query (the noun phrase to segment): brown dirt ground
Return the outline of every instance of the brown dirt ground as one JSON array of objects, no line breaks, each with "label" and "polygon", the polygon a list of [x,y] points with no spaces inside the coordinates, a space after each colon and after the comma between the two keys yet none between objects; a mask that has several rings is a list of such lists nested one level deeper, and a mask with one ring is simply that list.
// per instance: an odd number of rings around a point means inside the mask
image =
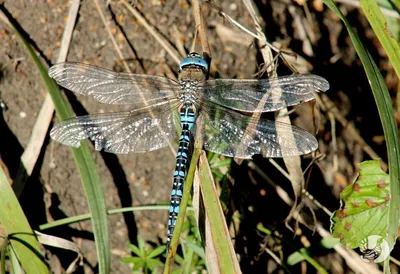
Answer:
[{"label": "brown dirt ground", "polygon": [[[312,48],[315,52],[310,57],[305,54],[305,44],[299,35],[299,27],[294,21],[293,15],[297,14],[308,25],[302,6],[295,5],[294,13],[290,13],[284,1],[261,1],[257,4],[261,12],[267,34],[270,41],[278,41],[305,58],[313,67],[312,72],[326,77],[333,86],[328,94],[344,115],[381,157],[386,160],[384,143],[380,138],[383,134],[369,87],[362,68],[341,22],[325,7],[321,11],[310,5]],[[4,135],[0,139],[2,165],[14,180],[18,158],[27,144],[38,113],[46,93],[45,87],[33,63],[16,34],[0,20],[0,84],[1,98],[9,108],[3,114]],[[108,208],[168,202],[175,156],[166,148],[156,152],[115,156],[110,154],[93,152],[104,188]],[[21,199],[32,224],[36,225],[66,216],[72,216],[88,212],[85,196],[70,149],[48,139],[34,173],[35,179],[30,179]],[[320,151],[328,155],[314,168],[314,179],[309,182],[310,193],[322,200],[331,211],[338,207],[338,193],[355,178],[359,161],[369,159],[356,142],[337,125],[337,152],[332,151],[331,127],[326,116],[321,114]],[[61,38],[69,8],[67,1],[58,0],[36,1],[5,1],[5,6],[27,33],[48,60],[54,64],[57,60]],[[101,6],[107,17],[124,54],[130,61],[132,71],[138,73],[169,75],[176,73],[177,65],[168,54],[122,5],[111,3],[116,20],[125,33],[144,68],[140,68],[103,1]],[[69,51],[68,60],[88,63],[115,70],[122,70],[122,64],[92,1],[83,1]],[[203,11],[208,25],[207,33],[212,51],[213,62],[220,78],[254,78],[260,59],[257,48],[244,39],[233,43],[217,33],[217,25],[223,25],[243,35],[217,14],[215,10],[205,6]],[[136,239],[136,232],[145,239],[160,243],[165,237],[167,212],[146,211],[141,213],[109,216],[112,253],[112,273],[128,273],[129,267],[121,263],[120,258],[128,254],[127,245]],[[172,1],[139,1],[138,7],[149,23],[174,45],[179,38],[188,52],[194,36],[194,24],[190,5],[184,0]],[[85,273],[90,273],[96,265],[96,254],[89,221],[71,226],[68,230],[54,231],[54,234],[73,239],[82,249],[86,260]],[[244,207],[248,207],[251,199],[257,200],[261,215],[264,208],[279,208],[281,202],[271,203],[278,199],[274,193],[268,193],[267,197],[259,197],[261,186],[255,187],[248,178],[240,182],[236,194]],[[361,20],[357,10],[343,6],[344,10],[359,31],[390,84],[391,74],[387,66],[387,60],[376,47],[376,41],[371,39],[371,33],[367,24]],[[257,244],[255,248],[245,253],[242,245],[242,266],[245,273],[265,272],[272,263],[270,256],[257,257],[261,247]],[[218,1],[225,12],[246,26],[252,27],[251,20],[242,2],[238,1]],[[73,104],[78,114],[91,113],[113,109],[80,96]],[[310,105],[298,108],[295,123],[313,132]],[[329,254],[320,254],[317,258],[329,272],[338,273],[331,261],[344,262],[333,252]],[[259,242],[263,239],[255,234],[254,225],[260,220],[255,213],[249,220],[249,228],[241,228],[248,241],[255,238]],[[268,222],[263,219],[269,225],[281,225],[289,210],[285,205],[283,209],[273,213]],[[74,256],[51,249],[52,254],[58,255],[64,269]],[[257,158],[258,164],[268,172],[275,173],[266,160]],[[289,181],[278,176],[277,182],[291,194]],[[331,171],[335,154],[339,159],[337,171]],[[328,229],[330,220],[325,216],[321,220]],[[281,73],[291,73],[282,64]],[[245,167],[239,167],[245,175],[250,171]],[[246,240],[238,241],[246,247]],[[56,262],[53,270],[57,272]]]}]

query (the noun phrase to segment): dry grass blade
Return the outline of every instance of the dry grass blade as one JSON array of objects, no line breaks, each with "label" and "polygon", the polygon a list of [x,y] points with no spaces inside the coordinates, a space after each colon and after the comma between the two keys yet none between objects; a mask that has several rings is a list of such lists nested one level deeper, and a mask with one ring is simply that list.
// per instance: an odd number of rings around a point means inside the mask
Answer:
[{"label": "dry grass blade", "polygon": [[[208,270],[212,273],[241,273],[240,267],[237,259],[226,223],[225,217],[220,204],[219,198],[208,162],[204,152],[200,156],[199,167],[196,171],[195,181],[201,182],[201,200],[206,211],[204,223],[205,251]],[[212,216],[209,212],[213,212]],[[219,215],[219,217],[215,217],[215,215]]]},{"label": "dry grass blade", "polygon": [[200,5],[198,0],[192,0],[194,18],[196,23],[196,32],[198,32],[200,37],[201,44],[203,53],[203,55],[208,55],[209,60],[205,60],[210,62],[211,57],[211,53],[207,37],[205,30],[204,20],[202,14],[201,15]]},{"label": "dry grass blade", "polygon": [[[294,190],[295,196],[295,201],[290,213],[287,218],[287,220],[289,219],[296,209],[297,205],[297,200],[300,196],[303,188],[304,188],[304,181],[303,172],[301,168],[301,161],[299,156],[294,157],[286,157],[283,159],[289,174],[291,183]],[[252,17],[257,30],[258,37],[262,37],[258,41],[260,45],[261,52],[264,59],[264,63],[271,64],[268,68],[268,71],[272,77],[277,77],[276,71],[274,66],[272,65],[274,60],[272,53],[270,49],[264,42],[266,38],[258,21],[258,16],[250,0],[243,0],[243,2]],[[290,124],[291,122],[289,118],[287,109],[283,109],[279,111],[275,117],[277,122],[281,122],[286,124]],[[279,124],[276,124],[276,128],[278,136],[282,134],[280,129]],[[296,143],[292,134],[292,136],[291,143]],[[258,113],[258,117],[255,117],[258,119],[260,115]]]},{"label": "dry grass blade", "polygon": [[[123,62],[126,71],[131,72],[131,71],[120,49],[117,42],[114,37],[114,36],[111,31],[108,21],[107,21],[101,8],[100,7],[98,0],[93,0],[93,1],[106,29],[115,49],[117,52],[120,58]],[[168,146],[172,154],[175,156],[176,152],[172,145],[168,141]],[[123,3],[127,5],[128,9],[133,13],[137,13],[140,16],[129,4],[124,1],[122,1]],[[148,106],[147,101],[146,99],[142,97],[143,96],[141,93],[142,100],[143,101],[145,106]],[[149,108],[149,113],[154,120],[155,116]],[[163,132],[160,127],[158,124],[158,126],[161,132]],[[166,138],[164,135],[162,136]],[[141,19],[144,20],[144,18]],[[140,87],[137,88],[140,89]]]},{"label": "dry grass blade", "polygon": [[[344,258],[346,262],[353,271],[357,273],[372,273],[376,274],[381,273],[373,264],[367,264],[362,261],[360,257],[355,251],[347,249],[343,245],[338,243],[332,247]],[[287,205],[292,206],[294,201],[290,198],[289,194],[282,188],[269,179],[267,175],[258,167],[253,163],[249,163],[249,167],[257,173],[269,184],[275,189],[278,195]],[[332,236],[329,232],[324,229],[322,223],[316,220],[315,226],[318,233],[325,239],[332,238]],[[327,209],[314,199],[308,194],[306,196],[326,213],[330,215]],[[304,223],[304,219],[298,212],[294,212],[293,217],[296,221],[300,223]],[[308,214],[305,213],[301,213],[304,217]],[[309,215],[306,219],[310,219]]]},{"label": "dry grass blade", "polygon": [[[197,167],[194,180],[193,203],[200,231],[204,242],[207,265],[208,270],[212,273],[241,273],[240,269],[223,212],[219,200],[219,196],[215,188],[215,184],[211,172],[210,167],[204,152],[200,156],[199,164]],[[209,62],[211,61],[211,54],[205,30],[204,20],[201,11],[201,7],[198,0],[192,0],[193,12],[196,24],[196,32],[199,34],[204,58]],[[202,136],[202,121],[199,122],[196,144],[202,144],[202,140],[198,138]],[[194,147],[198,150],[202,147]]]},{"label": "dry grass blade", "polygon": [[127,9],[133,14],[140,24],[142,24],[151,35],[156,39],[159,44],[163,46],[163,48],[167,51],[177,64],[179,64],[181,60],[180,56],[179,58],[179,53],[171,46],[169,42],[165,40],[162,36],[158,34],[156,30],[151,26],[148,23],[144,17],[140,15],[140,13],[128,3],[124,0],[122,0],[121,3],[124,4]]},{"label": "dry grass blade", "polygon": [[[27,176],[31,175],[32,172],[40,153],[45,138],[47,134],[48,128],[53,116],[54,110],[54,106],[50,95],[47,94],[38,116],[38,117],[32,130],[32,133],[28,144],[21,157],[21,160],[26,170]],[[64,62],[66,59],[70,43],[78,12],[80,4],[80,0],[73,0],[71,4],[68,16],[68,20],[63,34],[59,57],[58,56],[57,62]]]},{"label": "dry grass blade", "polygon": [[80,249],[77,244],[71,241],[66,240],[62,238],[49,235],[36,231],[35,232],[35,233],[38,239],[41,244],[54,247],[72,251],[78,254],[75,260],[71,263],[66,271],[66,273],[73,273],[76,269],[76,265],[79,260],[79,265],[82,266],[83,264],[83,256]]},{"label": "dry grass blade", "polygon": [[388,170],[388,165],[382,160],[380,158],[376,152],[372,149],[360,135],[354,127],[347,120],[340,112],[339,110],[331,100],[326,95],[322,94],[321,97],[316,95],[317,102],[321,109],[326,112],[333,114],[335,118],[345,129],[350,136],[358,143],[359,143],[365,153],[366,153],[373,159],[380,159],[380,163],[383,170],[386,171]]},{"label": "dry grass blade", "polygon": [[223,43],[234,43],[246,46],[246,47],[250,47],[253,42],[254,42],[252,36],[243,33],[238,31],[235,31],[219,23],[218,22],[215,26],[216,32],[219,37]]}]

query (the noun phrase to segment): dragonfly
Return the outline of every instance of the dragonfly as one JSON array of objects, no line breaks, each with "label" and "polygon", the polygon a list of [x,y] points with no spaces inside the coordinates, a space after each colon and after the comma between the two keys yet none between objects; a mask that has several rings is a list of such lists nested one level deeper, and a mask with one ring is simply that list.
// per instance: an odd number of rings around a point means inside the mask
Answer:
[{"label": "dragonfly", "polygon": [[[190,161],[190,149],[196,133],[201,134],[204,149],[222,155],[244,159],[249,159],[257,153],[265,157],[286,157],[307,154],[317,149],[319,143],[311,133],[292,125],[253,116],[266,112],[272,112],[315,99],[314,92],[329,90],[328,80],[316,75],[292,75],[266,79],[224,79],[206,80],[210,65],[197,53],[191,53],[180,62],[178,81],[159,76],[143,74],[119,73],[85,64],[68,62],[54,65],[49,70],[49,75],[61,86],[81,95],[88,96],[101,103],[119,105],[129,105],[130,111],[95,114],[74,117],[59,123],[52,128],[50,135],[53,139],[68,146],[79,147],[82,140],[89,138],[94,144],[95,150],[121,154],[132,152],[141,153],[157,150],[167,146],[177,138],[180,133],[171,194],[167,233],[167,245],[171,241],[180,207],[184,184]],[[200,121],[203,125],[200,133],[196,132],[197,125]]]}]

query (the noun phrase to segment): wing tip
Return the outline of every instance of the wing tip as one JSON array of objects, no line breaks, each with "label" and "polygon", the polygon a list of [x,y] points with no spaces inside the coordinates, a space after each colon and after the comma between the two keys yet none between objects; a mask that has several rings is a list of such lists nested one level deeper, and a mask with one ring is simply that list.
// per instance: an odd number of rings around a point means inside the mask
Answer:
[{"label": "wing tip", "polygon": [[54,140],[64,145],[70,146],[76,148],[80,147],[81,143],[81,139],[74,138],[74,136],[70,134],[67,134],[68,132],[65,127],[63,127],[62,123],[59,123],[52,128],[50,132],[50,137]]},{"label": "wing tip", "polygon": [[317,90],[320,91],[325,92],[330,89],[330,85],[328,81],[323,77],[318,75],[313,75],[314,80],[316,80],[316,82],[315,82]]},{"label": "wing tip", "polygon": [[48,71],[48,75],[52,78],[54,79],[56,75],[57,75],[60,70],[60,66],[62,68],[64,64],[65,63],[60,63],[56,64],[50,67]]}]

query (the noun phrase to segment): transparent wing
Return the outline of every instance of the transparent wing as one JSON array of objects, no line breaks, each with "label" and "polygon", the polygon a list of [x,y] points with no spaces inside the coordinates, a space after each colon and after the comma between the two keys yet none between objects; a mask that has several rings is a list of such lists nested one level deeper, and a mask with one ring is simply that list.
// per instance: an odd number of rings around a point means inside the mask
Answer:
[{"label": "transparent wing", "polygon": [[174,121],[172,107],[168,104],[164,104],[151,109],[152,115],[147,108],[126,112],[108,113],[75,117],[61,122],[51,130],[50,135],[53,139],[63,144],[74,147],[79,147],[81,140],[88,138],[94,141],[95,149],[99,150],[103,149],[108,152],[123,154],[130,152],[140,153],[159,149],[168,145],[168,143],[176,137],[177,128]]},{"label": "transparent wing", "polygon": [[176,92],[180,89],[178,83],[170,79],[164,77],[149,75],[125,73],[118,73],[101,68],[79,63],[62,63],[52,66],[49,70],[49,76],[56,80],[58,84],[70,90],[82,95],[91,96],[96,100],[102,103],[113,104],[132,104],[137,106],[141,105],[152,104],[175,96]]},{"label": "transparent wing", "polygon": [[[241,80],[237,79],[225,79],[209,80],[201,84],[204,91],[203,99],[216,103],[222,106],[245,112],[269,112],[278,110],[289,106],[293,106],[303,102],[309,101],[314,99],[313,93],[317,91],[325,91],[329,89],[329,84],[326,79],[316,75],[292,75],[275,78],[255,80],[257,79],[248,79]],[[259,102],[264,98],[265,104],[258,109]]]},{"label": "transparent wing", "polygon": [[[287,124],[259,118],[258,123],[254,118],[230,110],[222,107],[207,105],[201,112],[204,122],[204,145],[205,149],[213,152],[231,157],[236,157],[246,159],[251,158],[254,154],[259,154],[265,157],[283,157],[307,154],[317,149],[318,145],[317,141],[313,135],[306,131],[297,127]],[[278,135],[277,126],[280,130]]]}]

